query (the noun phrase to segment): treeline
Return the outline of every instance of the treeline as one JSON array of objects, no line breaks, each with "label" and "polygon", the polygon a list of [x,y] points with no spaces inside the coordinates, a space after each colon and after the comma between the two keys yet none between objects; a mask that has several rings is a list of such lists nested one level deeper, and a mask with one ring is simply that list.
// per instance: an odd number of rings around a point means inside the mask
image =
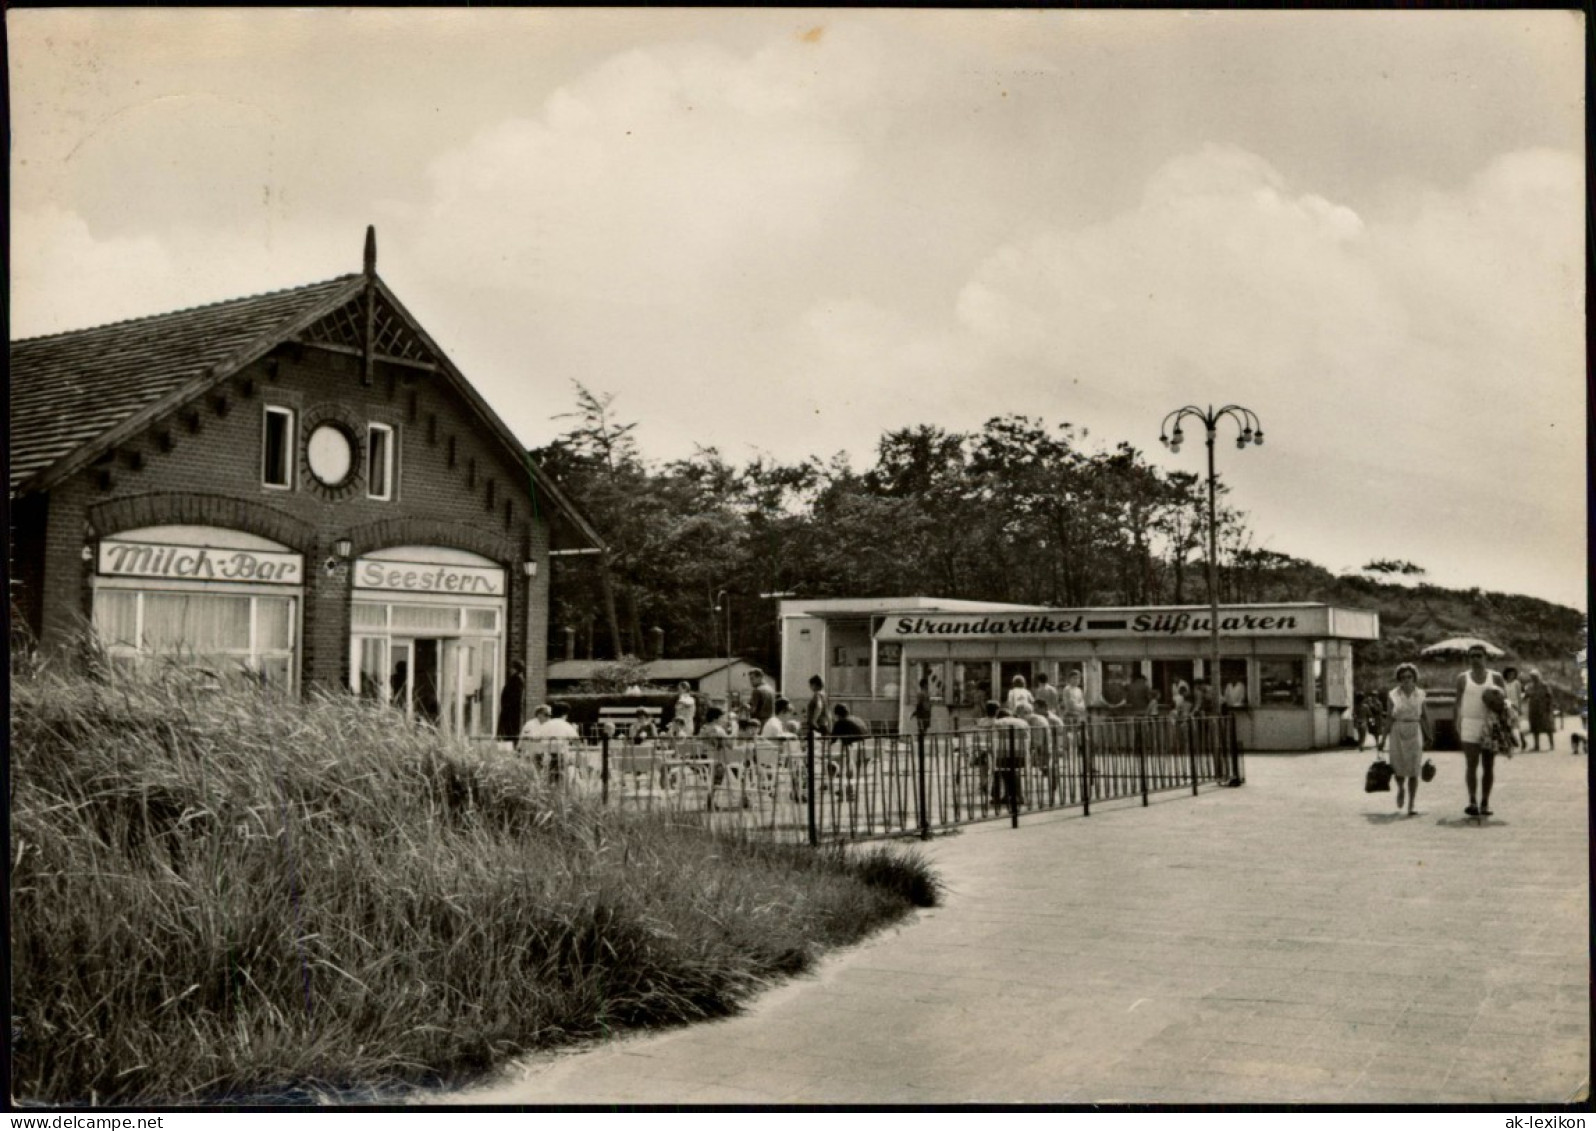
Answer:
[{"label": "treeline", "polygon": [[[971,434],[922,425],[883,434],[872,467],[857,472],[842,455],[785,465],[761,456],[737,467],[708,447],[683,460],[654,465],[637,450],[634,423],[618,419],[610,397],[579,386],[571,427],[551,444],[531,453],[577,501],[610,542],[606,556],[558,560],[553,589],[553,649],[559,654],[563,628],[575,629],[578,656],[599,658],[648,653],[653,627],[664,629],[668,656],[715,655],[731,652],[775,663],[777,598],[761,594],[790,593],[802,598],[914,594],[1060,606],[1202,602],[1206,600],[1206,487],[1196,473],[1156,469],[1130,444],[1088,449],[1086,430],[1019,416],[996,417]],[[1251,552],[1246,518],[1228,506],[1220,484],[1222,558]],[[1245,577],[1227,570],[1221,580],[1221,600],[1242,600]]]},{"label": "treeline", "polygon": [[[634,439],[636,423],[617,418],[612,397],[578,385],[570,429],[533,455],[573,497],[610,542],[605,556],[557,559],[553,585],[551,650],[560,655],[564,628],[575,629],[577,656],[603,659],[649,653],[653,628],[664,630],[667,657],[719,655],[729,652],[773,666],[777,660],[777,593],[806,598],[921,595],[1066,607],[1207,603],[1206,483],[1200,474],[1154,467],[1129,443],[1087,445],[1088,430],[1017,415],[998,416],[968,434],[925,425],[883,433],[870,468],[857,472],[843,455],[786,465],[762,456],[736,467],[713,448],[700,448],[691,458],[658,464],[643,458]],[[1378,610],[1388,635],[1369,658],[1382,663],[1387,645],[1408,650],[1461,631],[1497,637],[1503,646],[1524,655],[1578,648],[1583,622],[1578,612],[1528,597],[1445,590],[1422,582],[1423,570],[1407,562],[1371,561],[1362,576],[1337,576],[1308,561],[1255,546],[1247,516],[1230,505],[1221,480],[1218,596],[1222,602],[1322,601]]]}]

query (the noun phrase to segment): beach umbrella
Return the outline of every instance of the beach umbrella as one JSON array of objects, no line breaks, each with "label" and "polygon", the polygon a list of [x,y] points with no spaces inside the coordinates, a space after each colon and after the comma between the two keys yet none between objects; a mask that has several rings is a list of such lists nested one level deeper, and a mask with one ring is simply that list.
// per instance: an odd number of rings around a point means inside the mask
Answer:
[{"label": "beach umbrella", "polygon": [[1480,638],[1468,637],[1453,637],[1421,649],[1420,656],[1433,658],[1438,657],[1465,656],[1470,649],[1476,647],[1483,648],[1488,658],[1500,658],[1506,654],[1502,649]]}]

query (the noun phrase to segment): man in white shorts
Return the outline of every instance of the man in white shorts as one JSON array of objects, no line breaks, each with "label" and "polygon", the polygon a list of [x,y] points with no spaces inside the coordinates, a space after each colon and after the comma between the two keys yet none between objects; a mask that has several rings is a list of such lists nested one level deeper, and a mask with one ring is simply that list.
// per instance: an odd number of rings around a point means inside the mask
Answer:
[{"label": "man in white shorts", "polygon": [[[1466,784],[1470,801],[1464,813],[1471,817],[1490,817],[1489,801],[1494,781],[1495,749],[1482,749],[1482,737],[1489,721],[1489,709],[1484,701],[1484,692],[1492,686],[1506,694],[1505,684],[1501,674],[1486,668],[1486,656],[1483,648],[1476,646],[1468,650],[1469,670],[1459,675],[1456,682],[1457,717],[1460,742],[1466,761]],[[1477,773],[1483,761],[1483,775],[1476,790]]]}]

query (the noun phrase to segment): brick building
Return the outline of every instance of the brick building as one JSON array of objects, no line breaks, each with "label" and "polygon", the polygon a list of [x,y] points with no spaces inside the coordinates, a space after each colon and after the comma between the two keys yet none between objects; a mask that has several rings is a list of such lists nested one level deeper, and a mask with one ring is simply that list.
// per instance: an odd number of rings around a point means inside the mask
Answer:
[{"label": "brick building", "polygon": [[598,547],[598,534],[522,450],[515,437],[376,275],[374,234],[368,230],[364,271],[319,283],[90,329],[11,343],[11,608],[45,650],[65,646],[90,625],[118,662],[177,661],[228,677],[244,675],[299,693],[312,687],[353,689],[464,734],[489,734],[509,662],[524,659],[528,700],[545,693],[549,554]]}]

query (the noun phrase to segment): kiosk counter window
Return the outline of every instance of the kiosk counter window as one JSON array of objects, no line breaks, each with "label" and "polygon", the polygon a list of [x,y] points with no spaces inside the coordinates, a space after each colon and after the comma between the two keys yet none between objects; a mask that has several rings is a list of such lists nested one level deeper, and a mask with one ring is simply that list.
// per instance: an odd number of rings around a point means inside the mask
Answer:
[{"label": "kiosk counter window", "polygon": [[1151,665],[1152,671],[1150,683],[1157,696],[1162,709],[1172,709],[1174,701],[1174,689],[1177,683],[1184,682],[1189,690],[1195,681],[1196,663],[1191,660],[1152,660]]},{"label": "kiosk counter window", "polygon": [[1225,705],[1234,710],[1245,709],[1251,705],[1251,698],[1248,688],[1248,678],[1247,661],[1243,659],[1220,658],[1220,682],[1215,691],[1222,696]]},{"label": "kiosk counter window", "polygon": [[933,703],[944,704],[949,701],[947,671],[948,665],[942,661],[922,661],[913,663],[909,666],[910,682],[907,691],[911,705],[916,701],[923,682],[929,698]]},{"label": "kiosk counter window", "polygon": [[952,673],[950,683],[951,693],[949,701],[949,707],[981,710],[991,694],[990,662],[953,661],[950,665]]},{"label": "kiosk counter window", "polygon": [[871,658],[873,645],[870,620],[866,619],[832,621],[827,628],[831,652],[826,680],[827,691],[831,697],[862,698],[871,697]]},{"label": "kiosk counter window", "polygon": [[1123,706],[1126,702],[1132,676],[1137,669],[1136,661],[1127,659],[1123,660],[1104,659],[1101,664],[1101,681],[1099,691],[1101,702],[1091,706],[1115,708]]},{"label": "kiosk counter window", "polygon": [[1259,673],[1259,695],[1261,707],[1302,707],[1307,705],[1305,695],[1304,662],[1301,658],[1261,658],[1257,661]]},{"label": "kiosk counter window", "polygon": [[902,662],[902,646],[894,644],[879,644],[876,660],[874,697],[886,699],[896,699],[900,693],[899,679]]}]

